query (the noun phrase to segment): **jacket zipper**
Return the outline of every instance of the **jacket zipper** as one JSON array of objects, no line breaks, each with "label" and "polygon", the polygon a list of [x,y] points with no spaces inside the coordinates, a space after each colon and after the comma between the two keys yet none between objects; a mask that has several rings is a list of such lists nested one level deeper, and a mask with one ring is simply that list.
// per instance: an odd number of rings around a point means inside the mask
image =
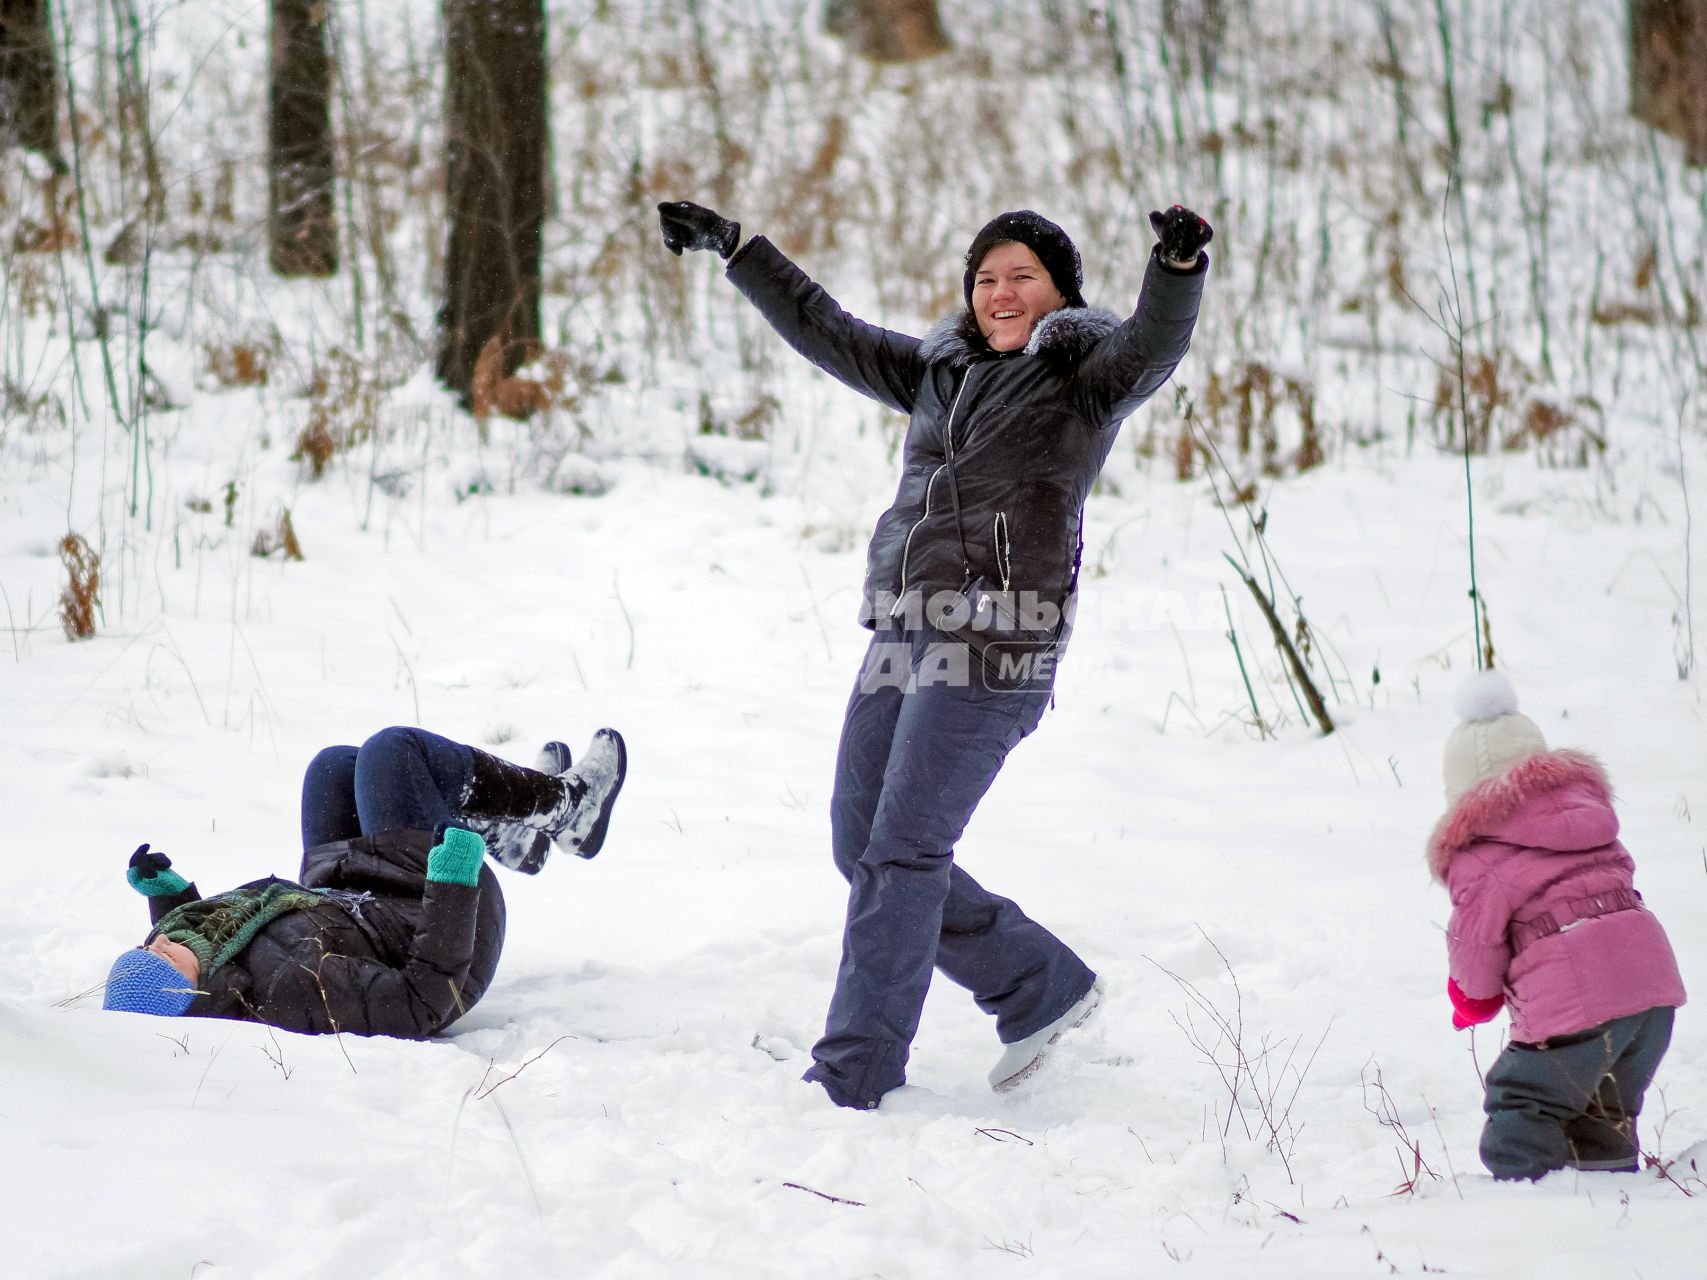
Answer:
[{"label": "jacket zipper", "polygon": [[[947,466],[946,461],[934,470],[927,484],[927,493],[924,511],[909,531],[904,543],[899,586],[896,602],[889,615],[893,619],[900,613],[907,589],[906,582],[907,565],[912,538],[919,528],[930,515],[932,495],[935,479]],[[963,378],[952,403],[945,433],[946,451],[948,458],[952,461],[954,454],[952,434],[955,418],[961,398],[970,379],[970,369]]]},{"label": "jacket zipper", "polygon": [[938,466],[933,472],[927,484],[927,493],[924,511],[920,518],[910,530],[904,543],[900,582],[900,587],[895,604],[892,608],[889,617],[894,618],[900,614],[906,592],[906,571],[911,541],[918,528],[930,515],[932,494],[935,480],[946,467],[946,463]]}]

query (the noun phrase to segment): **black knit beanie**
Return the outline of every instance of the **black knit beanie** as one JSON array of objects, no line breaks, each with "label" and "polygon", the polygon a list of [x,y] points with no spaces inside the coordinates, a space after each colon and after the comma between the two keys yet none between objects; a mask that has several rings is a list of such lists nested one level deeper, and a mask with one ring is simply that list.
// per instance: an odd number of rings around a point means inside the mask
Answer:
[{"label": "black knit beanie", "polygon": [[1082,267],[1079,253],[1072,241],[1059,226],[1030,209],[1001,213],[984,226],[974,238],[965,258],[964,291],[967,308],[971,309],[975,274],[985,256],[999,244],[1013,242],[1025,245],[1035,253],[1070,308],[1086,306],[1082,294]]}]

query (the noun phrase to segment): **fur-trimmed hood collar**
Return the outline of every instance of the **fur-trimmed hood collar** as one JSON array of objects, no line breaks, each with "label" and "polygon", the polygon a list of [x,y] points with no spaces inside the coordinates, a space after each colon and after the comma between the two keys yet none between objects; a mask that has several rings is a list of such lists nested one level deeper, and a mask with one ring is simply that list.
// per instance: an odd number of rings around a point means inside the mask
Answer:
[{"label": "fur-trimmed hood collar", "polygon": [[1486,780],[1462,795],[1437,823],[1427,842],[1427,863],[1434,878],[1444,882],[1447,866],[1455,855],[1480,836],[1504,837],[1503,829],[1527,803],[1550,792],[1571,786],[1581,790],[1590,806],[1572,806],[1552,816],[1553,824],[1569,832],[1568,842],[1551,847],[1589,847],[1616,839],[1617,821],[1611,810],[1612,792],[1605,770],[1597,758],[1581,750],[1538,752],[1501,775]]},{"label": "fur-trimmed hood collar", "polygon": [[[1068,307],[1049,313],[1038,322],[1024,350],[1025,355],[1044,355],[1069,363],[1076,363],[1120,325],[1120,317],[1108,310],[1085,307]],[[920,353],[927,363],[943,363],[955,368],[968,366],[992,355],[971,311],[964,310],[933,325],[921,342]]]}]

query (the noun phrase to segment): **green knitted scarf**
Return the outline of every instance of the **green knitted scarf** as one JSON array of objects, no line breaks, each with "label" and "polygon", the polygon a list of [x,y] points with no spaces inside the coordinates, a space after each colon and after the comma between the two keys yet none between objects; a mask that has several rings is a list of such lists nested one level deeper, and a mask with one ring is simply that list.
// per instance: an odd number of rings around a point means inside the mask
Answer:
[{"label": "green knitted scarf", "polygon": [[242,951],[265,926],[288,912],[313,908],[327,901],[320,893],[286,881],[274,881],[261,885],[247,886],[176,907],[160,919],[154,932],[190,949],[200,961],[200,981],[203,985],[214,972]]}]

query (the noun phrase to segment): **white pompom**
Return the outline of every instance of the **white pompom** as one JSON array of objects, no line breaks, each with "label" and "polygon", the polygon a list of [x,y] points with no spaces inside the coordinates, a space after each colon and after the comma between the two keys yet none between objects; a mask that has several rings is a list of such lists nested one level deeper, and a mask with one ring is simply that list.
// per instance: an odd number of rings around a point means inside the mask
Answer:
[{"label": "white pompom", "polygon": [[1460,721],[1487,721],[1518,712],[1518,703],[1515,691],[1507,678],[1498,670],[1488,669],[1476,673],[1467,679],[1456,694],[1454,706]]}]

